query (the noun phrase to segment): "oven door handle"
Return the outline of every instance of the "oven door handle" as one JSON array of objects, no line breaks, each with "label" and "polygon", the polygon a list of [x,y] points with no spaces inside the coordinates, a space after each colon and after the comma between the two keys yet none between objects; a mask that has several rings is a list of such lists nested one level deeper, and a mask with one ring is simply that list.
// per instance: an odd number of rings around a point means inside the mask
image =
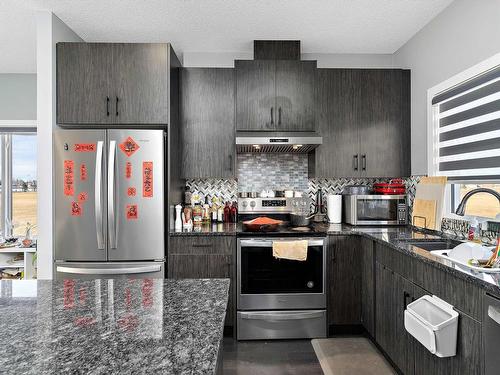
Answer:
[{"label": "oven door handle", "polygon": [[253,320],[280,321],[287,320],[300,320],[307,319],[320,318],[324,316],[324,311],[315,311],[313,312],[300,312],[278,313],[280,314],[269,312],[240,312],[242,319]]},{"label": "oven door handle", "polygon": [[[272,247],[274,241],[272,240],[265,240],[249,239],[247,240],[240,240],[241,242],[240,243],[241,247]],[[308,240],[308,247],[315,246],[323,246],[324,244],[324,240],[322,239],[312,239]],[[282,241],[304,240],[302,239],[297,238],[291,239],[283,239],[279,238],[281,239],[276,239],[277,242]]]}]

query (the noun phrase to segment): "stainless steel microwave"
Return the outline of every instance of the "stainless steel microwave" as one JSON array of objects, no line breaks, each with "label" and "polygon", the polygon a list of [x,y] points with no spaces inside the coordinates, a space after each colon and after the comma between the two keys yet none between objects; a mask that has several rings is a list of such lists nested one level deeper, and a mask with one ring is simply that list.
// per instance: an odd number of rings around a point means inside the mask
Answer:
[{"label": "stainless steel microwave", "polygon": [[344,195],[344,222],[353,225],[406,225],[408,222],[408,206],[407,195]]}]

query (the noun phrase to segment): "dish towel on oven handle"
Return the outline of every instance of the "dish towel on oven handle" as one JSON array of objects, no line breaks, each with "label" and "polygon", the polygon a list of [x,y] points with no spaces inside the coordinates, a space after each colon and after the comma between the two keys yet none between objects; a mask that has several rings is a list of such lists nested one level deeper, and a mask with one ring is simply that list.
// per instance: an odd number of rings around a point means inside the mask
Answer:
[{"label": "dish towel on oven handle", "polygon": [[281,259],[284,259],[300,261],[307,261],[308,240],[295,240],[293,241],[273,241],[272,247],[273,249],[273,257]]}]

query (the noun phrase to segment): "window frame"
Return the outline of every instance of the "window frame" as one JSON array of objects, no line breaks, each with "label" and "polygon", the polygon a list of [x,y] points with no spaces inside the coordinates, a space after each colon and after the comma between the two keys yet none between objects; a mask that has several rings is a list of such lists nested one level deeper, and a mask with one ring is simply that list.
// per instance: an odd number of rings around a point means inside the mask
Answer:
[{"label": "window frame", "polygon": [[[500,65],[500,52],[487,59],[469,68],[432,87],[427,90],[427,176],[439,176],[439,165],[438,161],[439,153],[439,137],[438,108],[432,104],[433,98],[440,93],[446,91],[495,67]],[[459,184],[487,184],[491,183],[498,184],[500,180],[494,179],[485,179],[483,180],[454,180],[448,183],[449,191],[446,192],[445,207],[445,216],[455,218],[464,218],[455,214],[456,209],[460,201]],[[469,217],[474,217],[482,221],[495,219],[487,218],[482,216],[466,215]]]},{"label": "window frame", "polygon": [[[13,180],[12,175],[13,166],[12,147],[12,136],[17,134],[22,135],[37,135],[36,121],[32,120],[0,120],[0,127],[1,181],[1,185],[0,230],[5,238],[12,237],[13,233],[13,195],[12,184]],[[4,189],[9,185],[10,189]]]},{"label": "window frame", "polygon": [[[440,176],[438,159],[439,155],[439,137],[438,110],[437,106],[433,106],[432,101],[435,96],[454,87],[462,84],[466,81],[476,77],[500,65],[500,52],[487,59],[471,67],[432,87],[427,90],[427,176]],[[453,183],[485,183],[493,181],[484,179],[484,181],[466,181],[454,180]],[[495,180],[497,184],[500,180]]]}]

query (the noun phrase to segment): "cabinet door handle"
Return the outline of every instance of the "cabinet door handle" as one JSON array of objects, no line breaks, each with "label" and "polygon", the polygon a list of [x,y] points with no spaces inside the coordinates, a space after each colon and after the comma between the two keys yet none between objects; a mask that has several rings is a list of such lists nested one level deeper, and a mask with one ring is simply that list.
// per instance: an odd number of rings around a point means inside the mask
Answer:
[{"label": "cabinet door handle", "polygon": [[402,310],[406,310],[407,306],[407,300],[410,296],[410,294],[408,292],[404,291],[403,294],[404,301],[403,302],[404,309]]},{"label": "cabinet door handle", "polygon": [[353,169],[356,171],[358,171],[359,164],[358,161],[358,155],[356,154],[354,155],[353,156]]},{"label": "cabinet door handle", "polygon": [[233,170],[233,157],[231,153],[228,158],[229,162],[229,168],[228,168],[231,173]]},{"label": "cabinet door handle", "polygon": [[366,154],[363,154],[361,158],[362,158],[362,170],[365,171],[366,171]]},{"label": "cabinet door handle", "polygon": [[119,115],[118,106],[119,99],[120,98],[116,97],[116,116],[117,116]]},{"label": "cabinet door handle", "polygon": [[274,117],[273,112],[273,108],[272,106],[270,111],[271,117],[271,125],[274,125]]},{"label": "cabinet door handle", "polygon": [[281,125],[281,113],[282,111],[280,106],[278,109],[278,125]]},{"label": "cabinet door handle", "polygon": [[213,247],[213,244],[193,244],[192,247],[197,248],[209,248]]},{"label": "cabinet door handle", "polygon": [[110,115],[109,110],[109,104],[110,100],[108,95],[106,98],[106,113],[108,117]]}]

